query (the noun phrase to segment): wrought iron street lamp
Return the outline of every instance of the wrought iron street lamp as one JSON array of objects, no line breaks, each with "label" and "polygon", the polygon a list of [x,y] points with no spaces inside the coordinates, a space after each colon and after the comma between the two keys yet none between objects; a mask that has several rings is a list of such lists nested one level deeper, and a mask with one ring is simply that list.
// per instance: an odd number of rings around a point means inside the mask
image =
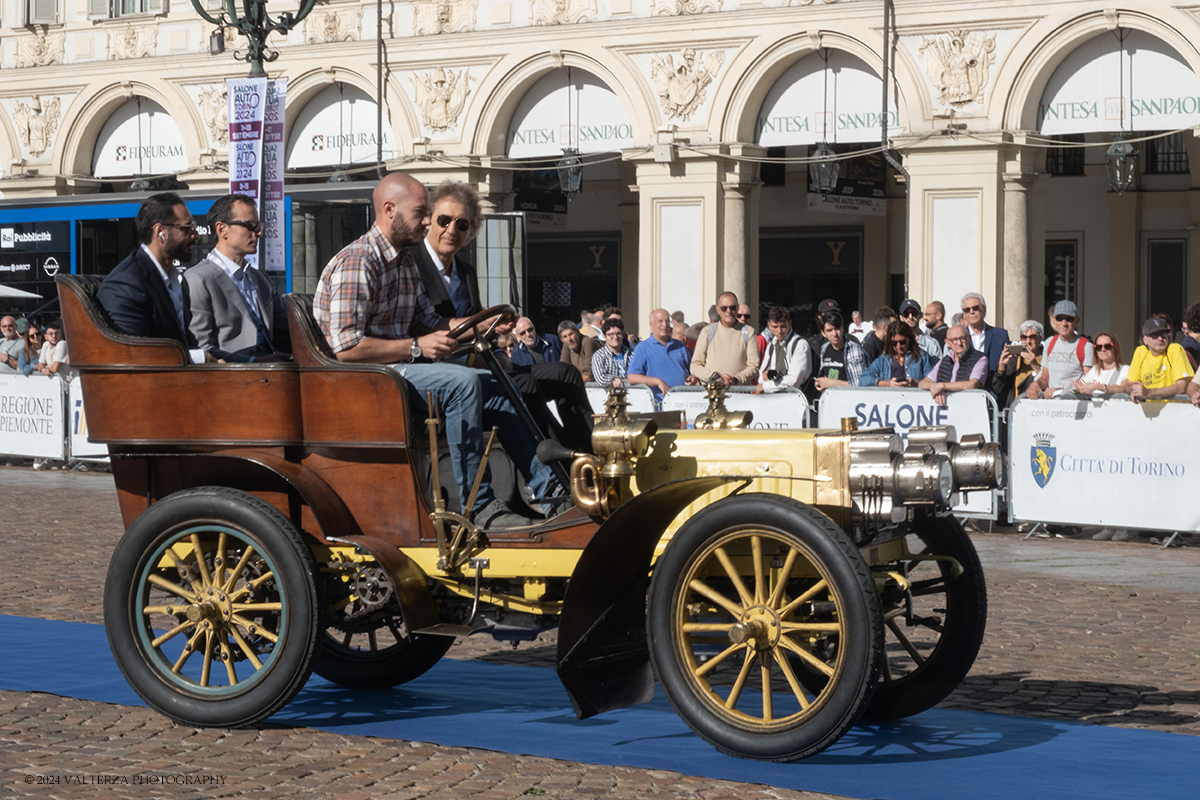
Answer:
[{"label": "wrought iron street lamp", "polygon": [[581,182],[583,161],[579,158],[580,152],[577,148],[563,148],[564,157],[556,162],[560,188],[570,202],[581,190]]},{"label": "wrought iron street lamp", "polygon": [[315,5],[316,0],[302,0],[297,13],[283,12],[275,19],[268,15],[266,8],[266,0],[242,0],[240,5],[234,0],[225,0],[224,10],[214,18],[202,5],[201,0],[191,0],[192,6],[203,19],[217,26],[219,35],[225,27],[232,27],[248,39],[245,51],[239,50],[234,53],[236,59],[247,61],[250,65],[250,77],[266,77],[263,62],[272,62],[278,58],[279,52],[267,47],[267,37],[274,32],[286,34],[306,17]]},{"label": "wrought iron street lamp", "polygon": [[1138,152],[1130,142],[1124,140],[1130,135],[1125,133],[1116,133],[1114,137],[1114,142],[1108,149],[1105,156],[1110,185],[1115,192],[1122,194],[1131,187],[1134,181],[1138,156]]},{"label": "wrought iron street lamp", "polygon": [[817,188],[822,194],[828,194],[836,188],[839,180],[840,164],[836,159],[836,153],[827,143],[823,142],[818,144],[811,156],[815,160],[809,162],[809,172],[811,184]]}]

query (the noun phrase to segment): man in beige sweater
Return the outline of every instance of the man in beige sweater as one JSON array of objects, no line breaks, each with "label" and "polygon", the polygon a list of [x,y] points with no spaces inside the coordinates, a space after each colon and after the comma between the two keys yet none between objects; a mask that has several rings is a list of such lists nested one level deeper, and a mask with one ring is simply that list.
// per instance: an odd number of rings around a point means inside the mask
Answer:
[{"label": "man in beige sweater", "polygon": [[727,292],[720,295],[717,302],[718,321],[707,326],[700,332],[691,364],[690,370],[703,384],[714,374],[719,375],[726,385],[752,385],[756,383],[759,361],[756,332],[750,326],[739,322],[736,316],[739,304],[738,298],[732,293]]}]

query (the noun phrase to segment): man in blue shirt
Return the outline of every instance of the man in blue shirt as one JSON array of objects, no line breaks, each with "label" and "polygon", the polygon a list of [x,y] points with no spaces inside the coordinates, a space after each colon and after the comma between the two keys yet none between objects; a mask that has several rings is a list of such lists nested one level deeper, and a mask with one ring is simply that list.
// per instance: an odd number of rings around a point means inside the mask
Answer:
[{"label": "man in blue shirt", "polygon": [[660,401],[672,386],[697,384],[699,380],[690,373],[690,356],[684,343],[672,338],[672,321],[668,312],[662,308],[653,310],[649,318],[650,336],[637,345],[628,368],[627,377],[630,384],[645,384],[651,386],[655,401]]}]

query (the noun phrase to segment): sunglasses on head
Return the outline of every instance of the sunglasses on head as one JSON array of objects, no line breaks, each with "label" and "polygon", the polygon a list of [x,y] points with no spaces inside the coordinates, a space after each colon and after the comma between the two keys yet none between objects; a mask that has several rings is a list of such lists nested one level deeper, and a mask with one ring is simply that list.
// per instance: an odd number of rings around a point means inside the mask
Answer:
[{"label": "sunglasses on head", "polygon": [[468,231],[471,225],[469,220],[462,218],[455,218],[444,214],[436,216],[436,221],[439,227],[445,228],[450,226],[452,222],[456,230],[464,233]]},{"label": "sunglasses on head", "polygon": [[262,232],[264,227],[262,222],[258,220],[231,220],[226,224],[233,226],[238,226],[243,228],[249,232],[257,234]]},{"label": "sunglasses on head", "polygon": [[962,313],[971,313],[981,311],[981,305],[974,305],[962,308]]}]

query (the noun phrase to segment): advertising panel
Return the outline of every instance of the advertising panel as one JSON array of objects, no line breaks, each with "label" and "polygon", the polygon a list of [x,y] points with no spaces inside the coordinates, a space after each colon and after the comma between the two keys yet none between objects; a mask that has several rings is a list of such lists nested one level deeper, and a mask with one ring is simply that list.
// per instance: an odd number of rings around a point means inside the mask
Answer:
[{"label": "advertising panel", "polygon": [[31,376],[0,376],[0,453],[27,457],[59,459],[64,458],[63,401],[63,382],[57,378],[49,378],[39,374]]},{"label": "advertising panel", "polygon": [[72,380],[68,386],[67,400],[69,436],[69,450],[71,459],[103,460],[107,461],[108,454],[107,445],[88,442],[88,426],[80,380]]},{"label": "advertising panel", "polygon": [[1193,446],[1200,434],[1200,413],[1187,402],[1151,402],[1136,404],[1127,399],[1101,398],[1019,401],[1012,407],[1009,435],[1011,505],[1014,519],[1074,525],[1084,524],[1171,531],[1200,531],[1200,507],[1187,502],[1193,476],[1200,475],[1200,451]]},{"label": "advertising panel", "polygon": [[34,292],[47,299],[55,295],[54,278],[60,271],[65,274],[70,272],[70,224],[62,221],[45,221],[41,222],[7,222],[0,225],[0,282],[22,290]]}]

